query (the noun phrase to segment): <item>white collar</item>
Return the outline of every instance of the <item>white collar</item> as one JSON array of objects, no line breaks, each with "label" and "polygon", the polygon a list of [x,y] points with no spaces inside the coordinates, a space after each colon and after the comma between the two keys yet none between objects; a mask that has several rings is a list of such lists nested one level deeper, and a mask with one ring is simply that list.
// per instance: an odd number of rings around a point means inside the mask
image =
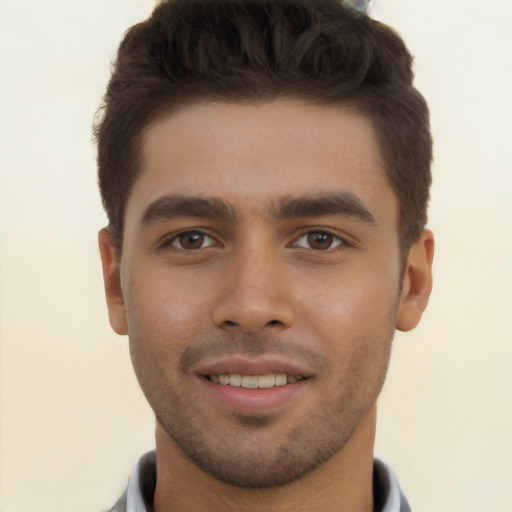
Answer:
[{"label": "white collar", "polygon": [[402,503],[402,494],[396,476],[389,466],[380,460],[378,459],[374,459],[374,466],[377,471],[381,468],[380,474],[381,478],[387,480],[387,485],[388,491],[386,499],[382,507],[381,512],[400,512]]},{"label": "white collar", "polygon": [[140,484],[140,472],[143,459],[147,454],[137,461],[137,463],[130,476],[127,487],[127,493],[126,512],[147,512],[147,510],[144,501]]}]

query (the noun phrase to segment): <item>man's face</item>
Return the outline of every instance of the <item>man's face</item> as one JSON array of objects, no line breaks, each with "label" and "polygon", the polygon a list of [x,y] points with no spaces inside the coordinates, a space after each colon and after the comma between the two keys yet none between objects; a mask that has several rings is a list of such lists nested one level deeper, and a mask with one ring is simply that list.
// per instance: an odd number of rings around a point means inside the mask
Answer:
[{"label": "man's face", "polygon": [[342,448],[374,404],[385,379],[400,298],[400,264],[397,201],[387,181],[371,122],[348,109],[281,100],[259,104],[221,103],[197,104],[157,120],[146,130],[143,141],[143,167],[128,198],[120,276],[122,295],[117,306],[110,306],[111,322],[118,333],[128,332],[133,363],[140,384],[170,442],[209,474],[238,486],[261,487],[289,483],[315,468]]}]

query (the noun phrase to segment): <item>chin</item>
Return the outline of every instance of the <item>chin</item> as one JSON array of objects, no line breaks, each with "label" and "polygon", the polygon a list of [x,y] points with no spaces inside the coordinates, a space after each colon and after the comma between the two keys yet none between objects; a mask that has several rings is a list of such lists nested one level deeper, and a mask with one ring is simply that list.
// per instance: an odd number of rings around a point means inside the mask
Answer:
[{"label": "chin", "polygon": [[199,429],[197,424],[186,429],[182,429],[159,418],[158,421],[178,449],[201,470],[216,479],[232,486],[249,489],[257,489],[284,486],[296,481],[311,473],[342,449],[350,438],[358,423],[350,427],[332,424],[330,429],[320,428],[330,414],[326,414],[322,420],[312,421],[305,425],[296,426],[292,431],[280,436],[271,434],[272,426],[260,424],[249,427],[245,424],[225,435]]}]

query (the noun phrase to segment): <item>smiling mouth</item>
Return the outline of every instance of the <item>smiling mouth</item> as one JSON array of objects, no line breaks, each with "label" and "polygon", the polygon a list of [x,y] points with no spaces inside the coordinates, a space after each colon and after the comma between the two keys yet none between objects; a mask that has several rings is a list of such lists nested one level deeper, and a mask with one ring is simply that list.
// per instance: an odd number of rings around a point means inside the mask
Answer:
[{"label": "smiling mouth", "polygon": [[282,373],[282,374],[251,375],[237,374],[215,374],[205,375],[206,379],[215,384],[219,384],[225,386],[240,387],[248,389],[267,389],[275,387],[281,387],[292,384],[304,379],[302,376],[294,376]]}]

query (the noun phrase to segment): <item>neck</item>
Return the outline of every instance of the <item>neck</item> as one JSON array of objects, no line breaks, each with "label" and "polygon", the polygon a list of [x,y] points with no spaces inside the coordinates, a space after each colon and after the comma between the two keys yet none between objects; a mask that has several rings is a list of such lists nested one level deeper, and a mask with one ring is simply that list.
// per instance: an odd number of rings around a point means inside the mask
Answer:
[{"label": "neck", "polygon": [[327,461],[307,475],[292,483],[286,485],[261,489],[247,489],[233,486],[218,480],[201,470],[182,453],[158,423],[156,428],[157,482],[154,500],[154,508],[156,512],[166,512],[208,510],[212,512],[282,510],[306,511],[315,510],[343,512],[371,512],[373,505],[372,479],[373,475],[373,450],[376,421],[376,406],[373,406],[365,415],[352,435],[345,445]]}]

